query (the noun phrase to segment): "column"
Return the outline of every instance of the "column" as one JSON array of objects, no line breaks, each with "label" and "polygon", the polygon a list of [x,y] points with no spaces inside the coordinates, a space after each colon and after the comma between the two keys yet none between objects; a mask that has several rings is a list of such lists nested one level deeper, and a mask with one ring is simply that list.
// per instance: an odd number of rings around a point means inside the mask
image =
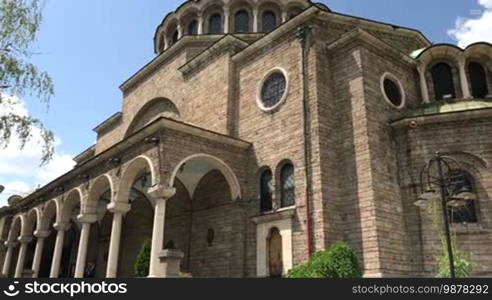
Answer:
[{"label": "column", "polygon": [[167,50],[169,47],[169,41],[167,35],[163,34],[164,44],[164,50]]},{"label": "column", "polygon": [[464,58],[460,58],[458,64],[459,62],[459,72],[461,87],[464,99],[471,99],[472,97],[470,91],[466,69],[466,59]]},{"label": "column", "polygon": [[20,245],[19,254],[18,256],[16,268],[14,277],[17,278],[22,278],[22,276],[24,269],[25,259],[28,243],[33,239],[30,237],[23,236],[18,238]]},{"label": "column", "polygon": [[283,10],[285,11],[282,11],[281,15],[282,23],[288,22],[287,21],[288,17],[288,13],[287,10]]},{"label": "column", "polygon": [[167,200],[174,196],[176,191],[174,188],[165,188],[158,186],[148,190],[148,194],[155,202],[153,227],[152,242],[151,252],[149,273],[149,277],[163,277],[163,271],[161,267],[160,260],[160,253],[163,249],[165,220],[166,204]]},{"label": "column", "polygon": [[254,33],[258,33],[259,31],[259,24],[258,15],[259,13],[258,8],[254,8],[253,11],[253,31]]},{"label": "column", "polygon": [[84,278],[84,272],[86,265],[87,252],[89,241],[90,234],[91,224],[97,222],[97,215],[79,215],[78,218],[79,222],[82,224],[81,233],[79,241],[78,251],[76,265],[75,273],[74,278]]},{"label": "column", "polygon": [[13,251],[17,244],[18,243],[14,242],[10,241],[11,242],[5,242],[5,244],[7,247],[7,252],[4,261],[2,273],[3,276],[8,277],[10,269],[12,259]]},{"label": "column", "polygon": [[63,246],[65,233],[70,227],[70,224],[66,223],[55,223],[54,228],[57,232],[56,240],[53,254],[52,259],[52,263],[50,273],[50,278],[59,278],[61,259],[63,250]]},{"label": "column", "polygon": [[181,23],[179,23],[177,24],[178,40],[182,38],[183,36],[183,27]]},{"label": "column", "polygon": [[203,34],[203,32],[204,20],[202,15],[199,15],[198,20],[198,25],[197,34],[199,35]]},{"label": "column", "polygon": [[423,66],[418,66],[417,69],[419,74],[420,80],[421,93],[422,95],[423,103],[430,103],[428,88],[426,76],[426,68]]},{"label": "column", "polygon": [[35,231],[33,235],[37,238],[36,245],[33,262],[32,266],[33,274],[33,278],[38,278],[41,260],[43,252],[45,239],[49,236],[50,232],[48,231]]},{"label": "column", "polygon": [[230,13],[228,9],[225,9],[224,12],[224,18],[223,27],[224,25],[223,32],[226,34],[230,32],[229,28],[230,26]]},{"label": "column", "polygon": [[118,261],[120,245],[122,222],[123,215],[127,213],[131,208],[130,204],[126,203],[122,203],[112,202],[107,207],[109,212],[113,213],[113,219],[111,235],[109,250],[107,267],[106,276],[108,278],[116,278],[117,275]]}]

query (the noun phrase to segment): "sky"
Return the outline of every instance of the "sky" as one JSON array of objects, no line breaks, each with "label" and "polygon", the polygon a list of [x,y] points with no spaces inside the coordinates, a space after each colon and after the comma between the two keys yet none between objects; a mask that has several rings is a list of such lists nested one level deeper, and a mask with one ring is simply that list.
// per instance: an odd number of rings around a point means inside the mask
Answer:
[{"label": "sky", "polygon": [[[21,152],[15,139],[7,149],[0,149],[0,184],[7,188],[0,196],[0,206],[5,205],[6,198],[13,194],[25,195],[70,170],[74,165],[72,158],[94,144],[97,138],[92,129],[113,114],[121,110],[122,96],[118,86],[153,58],[153,38],[155,30],[167,13],[178,7],[183,2],[176,0],[142,0],[138,1],[110,0],[46,0],[43,23],[33,52],[38,53],[31,59],[41,69],[48,72],[54,80],[56,94],[51,100],[49,109],[34,99],[11,98],[17,103],[13,109],[23,114],[30,114],[42,120],[56,134],[56,153],[50,164],[39,168],[39,159],[41,155],[39,140],[35,138]],[[434,43],[445,42],[464,46],[477,41],[492,41],[492,0],[323,0],[333,11],[399,25],[419,29]]]}]

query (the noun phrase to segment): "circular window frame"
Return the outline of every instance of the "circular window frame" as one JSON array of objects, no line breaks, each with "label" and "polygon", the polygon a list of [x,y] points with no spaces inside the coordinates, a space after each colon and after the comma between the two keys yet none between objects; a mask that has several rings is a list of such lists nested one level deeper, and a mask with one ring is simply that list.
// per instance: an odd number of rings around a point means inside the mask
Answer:
[{"label": "circular window frame", "polygon": [[[257,91],[256,101],[258,106],[263,112],[268,113],[273,113],[281,106],[286,102],[287,97],[289,93],[290,82],[288,74],[286,70],[280,67],[276,67],[268,72],[266,75],[264,75],[258,86]],[[262,97],[262,91],[267,79],[272,75],[277,72],[281,72],[284,77],[286,82],[285,90],[283,94],[278,103],[271,107],[265,107]]]},{"label": "circular window frame", "polygon": [[[380,85],[381,91],[386,102],[394,108],[400,110],[404,108],[406,103],[406,94],[403,86],[401,82],[396,76],[389,72],[385,72],[381,77],[380,81]],[[386,93],[385,86],[384,88],[384,83],[386,79],[388,79],[394,82],[398,87],[400,92],[401,98],[401,104],[398,106],[396,105],[391,101]]]}]

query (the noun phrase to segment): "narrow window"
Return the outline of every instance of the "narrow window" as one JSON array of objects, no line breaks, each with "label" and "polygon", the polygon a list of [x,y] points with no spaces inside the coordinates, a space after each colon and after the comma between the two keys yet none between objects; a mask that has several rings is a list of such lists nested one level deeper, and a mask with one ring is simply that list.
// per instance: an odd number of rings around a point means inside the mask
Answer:
[{"label": "narrow window", "polygon": [[468,67],[470,78],[473,98],[485,98],[488,96],[489,92],[488,88],[487,83],[486,71],[480,63],[475,62],[471,62]]},{"label": "narrow window", "polygon": [[222,16],[219,14],[215,14],[211,16],[209,20],[209,33],[212,34],[221,34],[222,32]]},{"label": "narrow window", "polygon": [[281,179],[281,207],[287,207],[295,205],[295,187],[294,168],[292,164],[287,164],[282,167],[280,179]]},{"label": "narrow window", "polygon": [[175,44],[178,40],[178,35],[179,37],[178,31],[175,31],[172,36],[172,40],[171,44]]},{"label": "narrow window", "polygon": [[195,20],[194,20],[190,22],[188,26],[188,35],[196,35],[198,32],[198,22]]},{"label": "narrow window", "polygon": [[276,15],[271,11],[267,11],[263,13],[262,18],[262,31],[265,32],[270,32],[274,30],[276,28],[277,24]]},{"label": "narrow window", "polygon": [[235,32],[238,33],[245,33],[249,32],[250,23],[250,19],[249,15],[247,11],[241,10],[242,11],[238,11],[235,15]]},{"label": "narrow window", "polygon": [[273,176],[271,171],[267,170],[262,173],[260,181],[260,208],[262,212],[272,211],[273,207],[272,203],[273,185]]},{"label": "narrow window", "polygon": [[431,70],[433,81],[436,100],[440,100],[454,98],[456,97],[453,79],[452,68],[446,63],[437,63]]}]

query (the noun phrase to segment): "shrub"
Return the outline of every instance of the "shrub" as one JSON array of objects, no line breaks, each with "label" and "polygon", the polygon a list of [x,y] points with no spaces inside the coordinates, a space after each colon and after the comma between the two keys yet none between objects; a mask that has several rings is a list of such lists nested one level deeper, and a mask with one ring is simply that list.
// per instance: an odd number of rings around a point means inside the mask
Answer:
[{"label": "shrub", "polygon": [[[455,270],[455,276],[458,278],[465,278],[469,277],[472,271],[473,265],[468,257],[463,253],[459,251],[454,250],[453,254]],[[439,258],[438,274],[437,275],[438,278],[449,278],[451,277],[449,265],[449,259],[447,250],[443,250],[443,252]]]},{"label": "shrub", "polygon": [[362,276],[357,258],[353,250],[346,243],[336,243],[327,250],[318,252],[313,255],[307,264],[298,266],[289,271],[287,277],[292,278],[357,278]]},{"label": "shrub", "polygon": [[137,259],[134,267],[135,269],[135,275],[138,277],[147,277],[149,273],[150,262],[151,248],[151,241],[152,240],[148,239],[143,242],[143,243],[140,251],[137,257]]}]

